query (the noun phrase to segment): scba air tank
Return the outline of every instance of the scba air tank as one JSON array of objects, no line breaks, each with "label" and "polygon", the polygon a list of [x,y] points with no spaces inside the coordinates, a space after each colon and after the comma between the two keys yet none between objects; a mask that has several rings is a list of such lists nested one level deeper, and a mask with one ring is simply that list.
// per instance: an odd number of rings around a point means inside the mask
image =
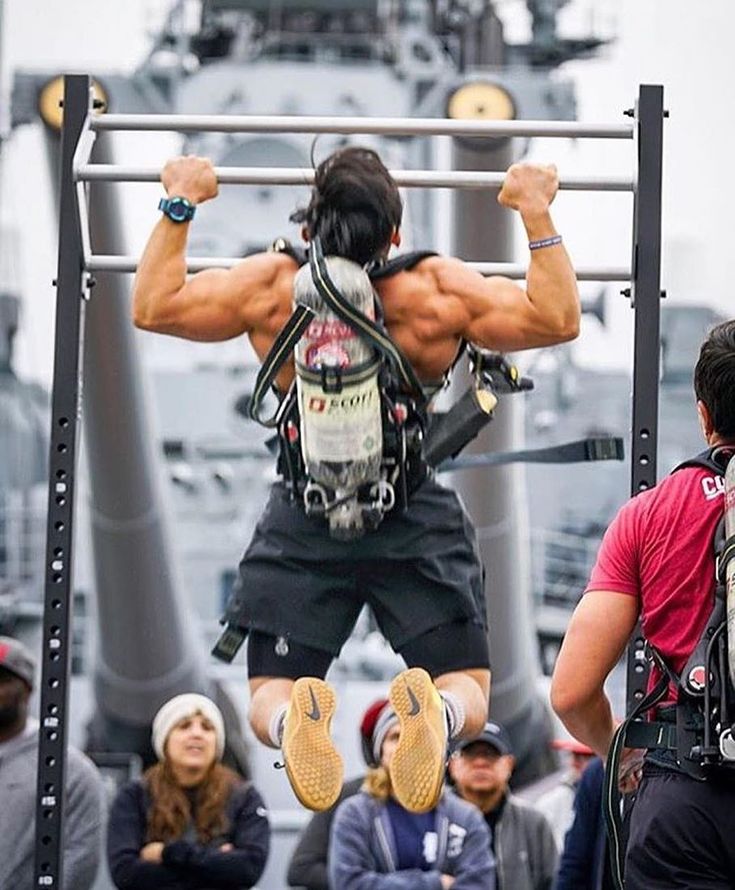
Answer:
[{"label": "scba air tank", "polygon": [[[316,314],[295,348],[296,380],[300,419],[300,444],[308,481],[303,495],[307,513],[324,515],[328,520],[332,536],[344,539],[359,537],[367,525],[376,524],[382,512],[392,506],[393,490],[381,477],[383,437],[378,376],[380,360],[372,346],[328,307],[316,289],[310,268],[307,264],[298,271],[294,284],[294,301],[309,306]],[[330,278],[346,301],[369,319],[374,320],[374,295],[371,281],[365,271],[353,261],[329,256],[326,261]]]}]

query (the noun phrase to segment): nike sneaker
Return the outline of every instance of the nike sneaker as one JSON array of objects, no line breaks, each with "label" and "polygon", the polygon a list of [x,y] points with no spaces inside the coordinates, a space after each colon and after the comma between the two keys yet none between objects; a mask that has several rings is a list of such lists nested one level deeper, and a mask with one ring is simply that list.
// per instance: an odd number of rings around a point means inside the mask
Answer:
[{"label": "nike sneaker", "polygon": [[441,794],[444,781],[447,752],[447,728],[443,700],[428,673],[421,668],[414,667],[404,671],[394,678],[390,688],[389,700],[400,722],[400,738],[390,763],[390,774],[393,793],[401,805],[411,812],[420,813],[428,812],[435,807]]},{"label": "nike sneaker", "polygon": [[343,762],[330,737],[330,726],[336,704],[336,696],[331,686],[320,678],[302,677],[295,681],[284,723],[282,750],[287,775],[296,797],[307,808],[317,811],[329,809],[337,800],[343,784]]}]

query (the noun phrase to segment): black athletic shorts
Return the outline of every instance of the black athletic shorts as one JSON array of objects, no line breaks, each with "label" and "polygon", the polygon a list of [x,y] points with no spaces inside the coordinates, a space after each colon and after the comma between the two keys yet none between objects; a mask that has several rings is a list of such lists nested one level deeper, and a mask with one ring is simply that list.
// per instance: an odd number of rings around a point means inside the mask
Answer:
[{"label": "black athletic shorts", "polygon": [[625,869],[625,890],[732,890],[735,886],[735,778],[732,771],[721,771],[709,781],[699,782],[682,773],[646,762],[644,766],[643,778],[632,809]]},{"label": "black athletic shorts", "polygon": [[466,621],[486,629],[483,575],[474,530],[456,494],[428,477],[413,494],[407,511],[388,515],[377,528],[356,541],[344,542],[330,538],[325,520],[306,516],[302,505],[293,501],[283,483],[276,483],[239,568],[239,576],[226,613],[226,622],[337,655],[349,635],[364,603],[370,606],[381,630],[396,652],[405,649],[410,642],[443,625]]}]

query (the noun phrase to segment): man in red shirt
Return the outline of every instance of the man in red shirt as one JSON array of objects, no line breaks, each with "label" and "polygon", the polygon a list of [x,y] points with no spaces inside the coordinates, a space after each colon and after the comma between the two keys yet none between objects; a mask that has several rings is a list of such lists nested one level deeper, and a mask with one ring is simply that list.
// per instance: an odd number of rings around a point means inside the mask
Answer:
[{"label": "man in red shirt", "polygon": [[[723,511],[723,478],[704,467],[690,466],[676,471],[623,506],[606,532],[589,584],[572,617],[555,667],[551,692],[552,705],[572,735],[606,757],[616,724],[602,685],[619,660],[640,615],[645,636],[672,669],[679,674],[702,635],[714,603],[714,577],[713,534]],[[643,776],[632,812],[625,873],[627,890],[666,888],[735,888],[735,771],[718,769],[708,781],[698,782],[678,768],[675,757],[652,756],[650,751],[644,761]],[[699,420],[709,451],[735,445],[735,320],[714,327],[702,346],[693,377]],[[665,704],[675,702],[675,690],[671,686]]]}]

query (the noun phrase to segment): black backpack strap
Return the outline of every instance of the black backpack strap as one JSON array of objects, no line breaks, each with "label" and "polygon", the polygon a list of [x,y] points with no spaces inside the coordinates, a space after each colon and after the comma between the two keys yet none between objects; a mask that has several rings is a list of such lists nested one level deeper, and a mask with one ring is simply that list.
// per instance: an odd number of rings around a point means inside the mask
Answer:
[{"label": "black backpack strap", "polygon": [[260,415],[260,407],[270,386],[274,381],[281,367],[289,357],[296,344],[308,326],[315,314],[311,308],[299,303],[291,316],[279,333],[264,360],[257,376],[248,411],[250,418],[263,425],[270,428],[275,427],[278,421],[278,408],[270,418],[264,420]]},{"label": "black backpack strap", "polygon": [[420,262],[426,258],[439,255],[436,252],[427,250],[405,253],[378,264],[371,265],[366,270],[371,280],[379,280],[390,277],[403,271],[408,271],[414,268]]},{"label": "black backpack strap", "polygon": [[412,394],[419,408],[425,408],[427,401],[421,384],[407,359],[385,330],[366,316],[348,301],[344,297],[334,283],[329,274],[321,246],[320,240],[317,236],[313,241],[309,253],[309,260],[314,283],[321,297],[334,313],[362,336],[387,360],[401,381]]},{"label": "black backpack strap", "polygon": [[729,458],[735,454],[735,449],[731,446],[717,446],[707,449],[677,465],[671,472],[673,473],[685,468],[692,467],[699,467],[707,469],[717,475],[724,475]]}]

